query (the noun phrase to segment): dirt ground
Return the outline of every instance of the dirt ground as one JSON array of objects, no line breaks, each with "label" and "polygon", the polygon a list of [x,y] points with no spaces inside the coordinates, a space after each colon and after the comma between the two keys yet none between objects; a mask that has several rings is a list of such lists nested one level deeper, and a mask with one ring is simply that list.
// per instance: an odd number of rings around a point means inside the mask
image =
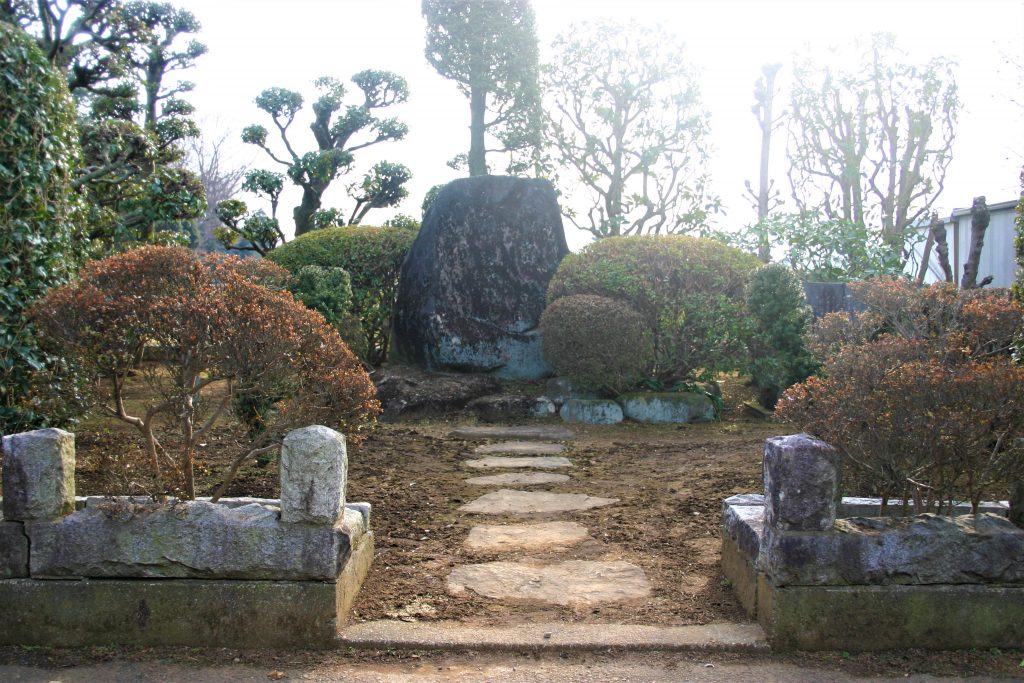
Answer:
[{"label": "dirt ground", "polygon": [[[498,556],[468,554],[461,546],[472,525],[496,521],[458,512],[458,507],[489,490],[463,483],[475,473],[462,465],[476,444],[447,437],[454,426],[474,423],[468,415],[376,426],[359,445],[350,448],[349,501],[372,501],[377,548],[374,563],[355,606],[355,619],[453,620],[482,625],[564,620],[593,623],[692,624],[747,620],[725,584],[719,566],[719,514],[722,499],[735,493],[761,491],[761,451],[764,438],[789,431],[788,427],[747,416],[741,402],[751,398],[750,390],[737,379],[724,382],[726,409],[721,423],[654,427],[626,423],[610,427],[573,427],[579,438],[567,443],[567,456],[574,462],[571,481],[545,489],[621,499],[618,505],[557,516],[584,524],[593,540],[557,555],[531,554],[533,559],[623,559],[643,567],[655,590],[643,601],[581,609],[508,603],[472,595],[448,596],[444,580],[454,565],[495,560]],[[338,653],[203,651],[187,648],[99,648],[63,649],[0,647],[0,663],[56,669],[104,661],[176,662],[191,666],[247,665],[271,671],[310,672],[334,662],[390,662],[419,667],[452,660],[427,653]],[[740,666],[768,661],[796,666],[841,671],[854,676],[927,672],[943,675],[1024,676],[1024,651],[775,654],[755,657],[716,655],[716,662],[733,661]],[[131,428],[106,418],[92,418],[77,428],[78,495],[145,491],[142,453],[131,441]],[[201,450],[197,471],[197,494],[210,495],[237,451],[241,427],[224,422]],[[278,497],[276,464],[244,466],[228,495]],[[586,657],[593,666],[620,658]],[[167,433],[162,441],[173,447],[173,435]]]},{"label": "dirt ground", "polygon": [[[543,489],[619,499],[618,505],[556,516],[531,515],[528,521],[575,520],[589,529],[592,539],[567,551],[529,554],[533,560],[624,560],[642,567],[653,586],[652,596],[642,601],[583,608],[513,604],[469,594],[449,596],[444,581],[455,565],[506,559],[507,555],[469,554],[462,545],[472,525],[504,520],[459,512],[457,507],[491,490],[463,482],[476,473],[462,465],[477,444],[446,437],[455,426],[474,423],[472,415],[454,415],[411,423],[381,424],[369,431],[362,443],[350,447],[348,500],[372,502],[376,549],[375,562],[355,606],[356,619],[400,618],[406,620],[453,619],[481,625],[565,620],[592,623],[699,624],[746,619],[719,572],[719,519],[721,500],[735,493],[761,491],[760,457],[764,438],[787,431],[785,427],[745,416],[740,402],[751,397],[741,381],[725,381],[726,411],[722,422],[700,425],[647,426],[629,423],[612,426],[572,426],[579,438],[566,443],[566,454],[573,462],[570,481]],[[145,460],[128,427],[106,418],[92,418],[76,430],[78,495],[145,492]],[[227,422],[217,427],[201,451],[197,469],[197,493],[208,496],[215,489],[237,448],[240,427]],[[278,497],[277,464],[243,466],[228,495]],[[173,433],[160,438],[169,448],[174,446]]]}]

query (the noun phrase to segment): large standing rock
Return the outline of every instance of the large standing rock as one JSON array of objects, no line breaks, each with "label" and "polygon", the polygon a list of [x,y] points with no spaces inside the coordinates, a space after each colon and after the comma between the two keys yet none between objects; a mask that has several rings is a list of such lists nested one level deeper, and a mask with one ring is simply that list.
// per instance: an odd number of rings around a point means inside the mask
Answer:
[{"label": "large standing rock", "polygon": [[568,253],[558,204],[551,184],[543,180],[485,176],[456,180],[445,187],[428,210],[421,229],[403,265],[398,298],[395,309],[393,347],[400,358],[428,369],[490,372],[508,379],[536,379],[550,373],[541,357],[537,327],[544,306],[547,286],[560,261]]}]

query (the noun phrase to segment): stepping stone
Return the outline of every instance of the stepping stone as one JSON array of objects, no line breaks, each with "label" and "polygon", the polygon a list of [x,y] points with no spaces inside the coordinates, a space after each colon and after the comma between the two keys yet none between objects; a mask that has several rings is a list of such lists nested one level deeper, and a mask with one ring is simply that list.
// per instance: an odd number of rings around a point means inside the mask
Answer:
[{"label": "stepping stone", "polygon": [[587,528],[575,522],[547,522],[549,523],[515,525],[477,526],[472,528],[464,545],[470,551],[491,552],[499,552],[513,550],[524,550],[577,544],[588,538]]},{"label": "stepping stone", "polygon": [[585,510],[617,503],[619,499],[593,497],[583,494],[572,494],[541,492],[531,492],[502,489],[484,495],[477,499],[460,507],[459,511],[484,514],[524,514],[561,512]]},{"label": "stepping stone", "polygon": [[528,485],[560,483],[570,480],[569,475],[539,472],[524,472],[520,473],[508,473],[470,478],[465,481],[471,485],[489,486]]},{"label": "stepping stone", "polygon": [[527,468],[554,469],[571,466],[571,462],[567,458],[559,456],[539,456],[537,457],[492,457],[470,460],[463,462],[466,466],[479,469],[510,468]]},{"label": "stepping stone", "polygon": [[472,440],[501,439],[526,440],[549,440],[554,441],[574,439],[576,435],[568,428],[553,426],[478,426],[476,427],[461,427],[451,432],[449,436],[453,438]]},{"label": "stepping stone", "polygon": [[525,455],[556,455],[565,451],[565,446],[560,444],[524,441],[507,441],[493,444],[483,444],[476,447],[473,452],[480,454],[488,454],[511,453]]},{"label": "stepping stone", "polygon": [[498,599],[534,600],[561,605],[588,605],[597,603],[640,599],[650,595],[651,586],[641,568],[626,562],[567,561],[550,565],[535,565],[511,562],[494,562],[456,567],[447,579],[448,591],[454,595],[463,594],[468,590],[487,597]]}]

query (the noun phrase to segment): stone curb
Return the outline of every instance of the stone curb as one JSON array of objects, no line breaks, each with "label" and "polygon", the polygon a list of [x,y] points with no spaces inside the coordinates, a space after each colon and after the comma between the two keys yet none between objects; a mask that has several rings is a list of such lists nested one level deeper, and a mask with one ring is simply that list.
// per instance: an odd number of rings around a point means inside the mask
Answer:
[{"label": "stone curb", "polygon": [[762,628],[756,624],[733,623],[666,627],[637,625],[544,623],[505,627],[488,627],[470,626],[455,622],[412,623],[380,620],[355,624],[341,630],[339,637],[341,645],[359,649],[380,650],[396,649],[452,652],[461,651],[544,652],[597,652],[611,649],[622,652],[675,652],[698,651],[738,652],[766,652],[770,650]]}]

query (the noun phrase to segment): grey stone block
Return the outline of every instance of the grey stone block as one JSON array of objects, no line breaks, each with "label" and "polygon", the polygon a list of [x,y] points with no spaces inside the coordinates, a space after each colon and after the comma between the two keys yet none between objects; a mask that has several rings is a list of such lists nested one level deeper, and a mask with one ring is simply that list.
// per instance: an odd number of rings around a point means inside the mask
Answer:
[{"label": "grey stone block", "polygon": [[802,585],[977,584],[1024,584],[1024,532],[1005,519],[992,514],[952,516],[923,515],[913,518],[855,518],[838,521],[834,532],[768,532],[762,547],[762,567],[774,586]]},{"label": "grey stone block", "polygon": [[87,577],[102,578],[200,578],[304,580],[335,581],[350,552],[350,539],[342,521],[336,526],[290,525],[281,522],[275,509],[258,505],[230,507],[198,501],[163,506],[112,503],[105,508],[99,504],[52,522],[33,522],[26,525],[31,551],[31,576],[41,578]]},{"label": "grey stone block", "polygon": [[752,563],[758,556],[762,540],[764,508],[760,506],[741,505],[741,506],[728,506],[722,516],[723,535],[734,540],[738,548],[748,556]]},{"label": "grey stone block", "polygon": [[560,415],[563,421],[572,423],[595,424],[601,424],[605,425],[616,424],[622,421],[624,416],[621,408],[615,401],[595,399],[596,400],[570,399],[564,403],[560,411]]},{"label": "grey stone block", "polygon": [[314,425],[290,432],[283,440],[280,459],[281,503],[281,521],[287,523],[301,523],[333,525],[344,508],[348,465],[345,437],[326,426]]},{"label": "grey stone block", "polygon": [[29,576],[29,551],[28,538],[24,532],[23,523],[4,521],[0,515],[0,579],[6,579],[24,577]]},{"label": "grey stone block", "polygon": [[4,436],[2,441],[4,454],[3,469],[3,512],[6,519],[12,521],[24,521],[42,519],[51,519],[73,512],[75,508],[75,455],[74,434],[58,429],[44,429]]},{"label": "grey stone block", "polygon": [[706,395],[695,393],[639,393],[626,394],[618,398],[625,416],[638,422],[656,424],[699,422],[711,422],[716,418],[714,405]]},{"label": "grey stone block", "polygon": [[824,442],[804,434],[767,438],[765,445],[763,464],[765,491],[765,525],[779,531],[805,531],[830,529],[835,521],[840,500],[840,458],[837,451]]}]

